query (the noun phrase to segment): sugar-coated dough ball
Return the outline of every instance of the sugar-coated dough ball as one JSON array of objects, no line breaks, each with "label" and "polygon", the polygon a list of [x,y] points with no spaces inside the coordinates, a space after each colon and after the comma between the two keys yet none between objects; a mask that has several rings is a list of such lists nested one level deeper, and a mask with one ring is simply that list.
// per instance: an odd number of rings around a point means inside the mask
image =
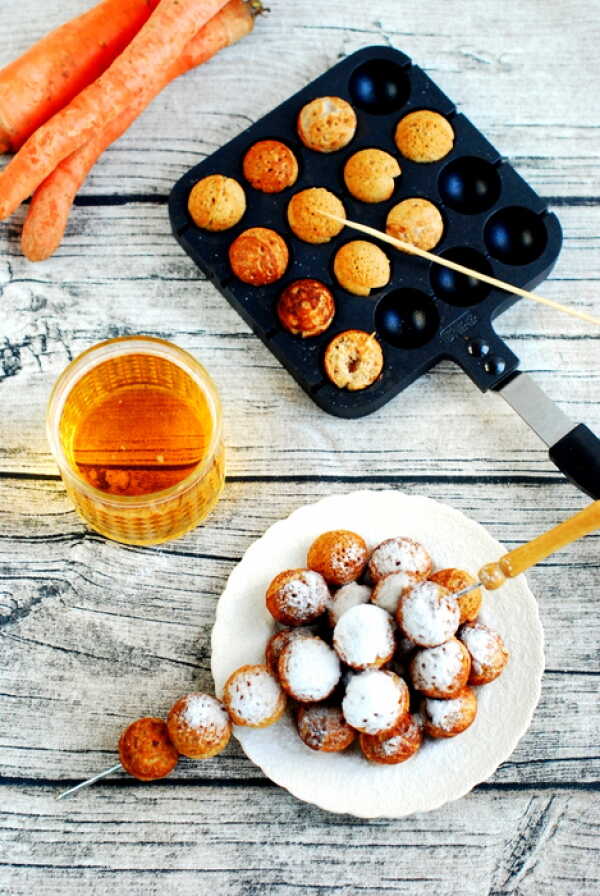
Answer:
[{"label": "sugar-coated dough ball", "polygon": [[409,691],[405,681],[392,672],[378,669],[369,669],[350,678],[342,704],[342,708],[346,721],[355,729],[368,735],[382,735],[392,731],[409,708]]},{"label": "sugar-coated dough ball", "polygon": [[180,698],[173,706],[168,714],[167,725],[169,736],[179,753],[196,760],[210,758],[221,752],[228,744],[231,733],[231,724],[227,713],[221,702],[211,695],[200,693],[191,693]]},{"label": "sugar-coated dough ball", "polygon": [[[475,584],[477,580],[467,571],[456,568],[447,568],[435,572],[428,578],[441,585],[454,594],[463,590]],[[481,589],[478,588],[456,598],[459,604],[461,624],[475,619],[479,613],[483,599]]]},{"label": "sugar-coated dough ball", "polygon": [[145,781],[155,780],[167,776],[176,766],[179,754],[169,737],[166,723],[162,719],[154,717],[144,717],[133,722],[122,733],[118,744],[120,761],[126,772],[140,780]]},{"label": "sugar-coated dough ball", "polygon": [[384,737],[365,734],[360,735],[359,742],[361,750],[367,760],[383,764],[398,764],[411,758],[421,747],[423,739],[423,724],[420,716],[414,714],[407,713],[401,719],[390,734]]},{"label": "sugar-coated dough ball", "polygon": [[312,244],[319,244],[328,242],[340,233],[343,228],[344,224],[323,215],[321,211],[345,219],[346,215],[342,202],[330,191],[321,187],[312,187],[296,193],[289,202],[287,210],[288,223],[293,232],[299,239]]},{"label": "sugar-coated dough ball", "polygon": [[398,239],[411,244],[421,249],[428,251],[434,248],[442,238],[444,227],[443,218],[437,207],[431,202],[421,198],[416,197],[406,199],[395,205],[388,214],[386,222],[386,232]]},{"label": "sugar-coated dough ball", "polygon": [[229,229],[239,222],[246,209],[246,200],[244,190],[235,179],[216,174],[207,176],[195,184],[190,193],[188,201],[188,209],[193,221],[198,227],[211,231],[221,231]]},{"label": "sugar-coated dough ball", "polygon": [[267,643],[265,650],[265,662],[271,673],[278,678],[278,661],[282,651],[290,640],[297,637],[309,637],[313,634],[309,628],[286,628],[276,632],[272,635]]},{"label": "sugar-coated dough ball", "polygon": [[291,639],[282,651],[278,662],[279,680],[286,693],[294,699],[304,703],[314,703],[326,699],[332,692],[340,680],[341,667],[337,653],[324,641],[317,636]]},{"label": "sugar-coated dough ball", "polygon": [[387,200],[391,197],[395,186],[394,179],[400,176],[401,170],[397,160],[388,153],[378,149],[365,149],[357,152],[349,158],[344,167],[344,179],[349,192],[357,199],[370,203],[375,203]]},{"label": "sugar-coated dough ball", "polygon": [[377,582],[382,578],[392,573],[402,571],[413,574],[420,580],[428,577],[432,567],[432,561],[430,555],[422,545],[410,538],[399,536],[382,541],[373,551],[369,563],[369,573],[372,581]]},{"label": "sugar-coated dough ball", "polygon": [[300,111],[297,122],[298,133],[305,146],[318,152],[327,153],[336,151],[347,145],[353,138],[356,130],[357,120],[356,115],[351,105],[340,97],[325,96],[313,100],[304,106]]},{"label": "sugar-coated dough ball", "polygon": [[360,584],[357,582],[350,582],[340,588],[333,596],[328,608],[328,618],[331,626],[335,626],[343,614],[353,607],[361,604],[365,604],[369,602],[371,597],[371,590],[368,586]]},{"label": "sugar-coated dough ball", "polygon": [[353,668],[359,670],[371,667],[379,667],[390,660],[395,650],[394,625],[391,616],[384,610],[371,604],[360,604],[344,612],[335,626],[333,636],[333,645],[342,661]]},{"label": "sugar-coated dough ball", "polygon": [[459,631],[458,637],[471,656],[471,670],[468,682],[472,685],[484,685],[496,679],[503,671],[509,659],[509,654],[500,635],[482,623],[473,622],[465,624]]},{"label": "sugar-coated dough ball", "polygon": [[450,152],[454,143],[454,133],[452,127],[445,117],[433,110],[419,110],[410,113],[403,117],[398,124],[395,133],[395,140],[398,150],[407,158],[417,162],[426,163],[438,161]]},{"label": "sugar-coated dough ball", "polygon": [[315,751],[332,752],[339,752],[344,750],[353,743],[357,735],[356,731],[348,724],[344,718],[341,707],[318,704],[299,707],[297,718],[297,725],[299,736],[306,745]]},{"label": "sugar-coated dough ball", "polygon": [[419,582],[419,578],[415,572],[400,571],[386,575],[378,580],[374,588],[371,597],[371,602],[380,607],[389,613],[395,615],[400,598]]},{"label": "sugar-coated dough ball", "polygon": [[307,562],[308,567],[320,573],[330,585],[343,585],[355,580],[360,576],[366,565],[368,558],[368,551],[366,543],[362,537],[349,530],[334,530],[324,533],[317,537],[308,550]]},{"label": "sugar-coated dough ball", "polygon": [[435,738],[448,738],[460,734],[472,724],[476,716],[477,708],[477,698],[475,693],[468,685],[455,697],[449,700],[445,699],[426,698],[423,702],[422,709],[424,718],[425,732],[428,736]]},{"label": "sugar-coated dough ball", "polygon": [[325,371],[329,379],[340,389],[344,388],[353,391],[361,390],[371,385],[380,377],[383,367],[383,354],[380,344],[374,336],[363,331],[355,330],[346,330],[334,337],[327,347],[324,357],[324,363]]},{"label": "sugar-coated dough ball", "polygon": [[420,583],[403,596],[398,605],[396,618],[399,626],[405,635],[421,647],[436,647],[454,636],[459,624],[460,612],[456,598],[440,585],[429,581]]},{"label": "sugar-coated dough ball", "polygon": [[285,694],[276,679],[269,671],[266,665],[244,665],[231,674],[224,686],[223,702],[233,723],[242,726],[262,728],[272,724],[278,720],[284,712],[286,704]]},{"label": "sugar-coated dough ball", "polygon": [[244,157],[243,164],[244,176],[255,189],[268,194],[278,193],[295,183],[298,176],[298,162],[292,150],[280,141],[272,140],[263,140],[257,142],[249,149]]},{"label": "sugar-coated dough ball", "polygon": [[410,663],[410,673],[414,688],[427,696],[446,699],[454,697],[464,688],[468,681],[471,667],[471,661],[468,651],[462,643],[455,638],[451,638],[437,647],[419,649],[414,655]]},{"label": "sugar-coated dough ball", "polygon": [[384,251],[373,243],[363,240],[354,240],[345,244],[338,249],[334,258],[334,274],[340,285],[348,291],[356,295],[369,296],[372,289],[377,289],[386,286],[390,279],[390,262]]},{"label": "sugar-coated dough ball", "polygon": [[283,238],[272,229],[260,227],[253,227],[244,231],[234,240],[229,249],[229,260],[234,274],[245,283],[255,286],[262,286],[270,284],[281,278],[287,269],[289,258],[288,248]]},{"label": "sugar-coated dough ball", "polygon": [[323,614],[329,605],[330,597],[330,592],[324,579],[319,573],[309,569],[296,569],[285,571],[277,575],[270,584],[266,594],[266,602],[267,608],[273,617],[282,624],[293,626],[304,625],[313,621]]},{"label": "sugar-coated dough ball", "polygon": [[292,334],[307,338],[316,336],[328,329],[335,315],[335,304],[332,292],[325,284],[317,280],[308,278],[294,281],[286,287],[279,298],[277,305],[277,313],[282,326]]}]

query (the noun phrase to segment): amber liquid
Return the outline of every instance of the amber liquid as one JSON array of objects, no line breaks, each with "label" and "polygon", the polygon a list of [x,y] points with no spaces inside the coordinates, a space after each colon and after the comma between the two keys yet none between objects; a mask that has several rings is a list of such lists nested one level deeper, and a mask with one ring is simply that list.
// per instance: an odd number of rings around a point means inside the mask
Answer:
[{"label": "amber liquid", "polygon": [[59,427],[61,442],[70,465],[86,483],[105,495],[133,498],[156,495],[157,505],[151,501],[135,510],[125,507],[115,511],[104,505],[101,499],[95,502],[86,495],[72,495],[80,511],[93,527],[117,540],[140,544],[149,544],[175,537],[190,528],[206,516],[218,498],[224,479],[222,448],[218,451],[214,463],[191,489],[169,502],[160,500],[160,493],[178,484],[204,464],[213,436],[214,414],[200,385],[180,367],[165,358],[152,355],[131,354],[104,361],[83,376],[70,391],[64,406]]}]

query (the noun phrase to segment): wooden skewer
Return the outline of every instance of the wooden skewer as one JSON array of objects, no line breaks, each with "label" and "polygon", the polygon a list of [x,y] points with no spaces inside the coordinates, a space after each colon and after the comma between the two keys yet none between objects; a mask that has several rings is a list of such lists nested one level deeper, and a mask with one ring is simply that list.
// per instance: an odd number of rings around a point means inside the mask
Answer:
[{"label": "wooden skewer", "polygon": [[387,233],[374,228],[318,209],[319,213],[348,227],[370,235],[395,247],[406,253],[416,255],[427,260],[488,284],[504,291],[524,297],[553,308],[590,323],[600,326],[600,319],[529,291],[432,253],[396,238]]},{"label": "wooden skewer", "polygon": [[498,561],[484,565],[479,571],[479,582],[455,595],[460,596],[483,585],[487,590],[494,590],[505,584],[507,578],[512,578],[524,572],[561,548],[600,528],[600,499],[563,522],[527,543],[503,555]]}]

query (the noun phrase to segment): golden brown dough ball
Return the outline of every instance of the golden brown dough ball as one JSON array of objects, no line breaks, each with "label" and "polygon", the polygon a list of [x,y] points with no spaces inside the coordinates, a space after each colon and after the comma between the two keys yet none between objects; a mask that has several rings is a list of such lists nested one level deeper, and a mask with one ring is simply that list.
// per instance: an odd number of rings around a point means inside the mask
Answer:
[{"label": "golden brown dough ball", "polygon": [[426,163],[438,161],[450,152],[454,143],[454,133],[452,127],[445,117],[433,110],[419,110],[410,113],[400,120],[395,130],[395,140],[398,150],[407,158],[415,162]]},{"label": "golden brown dough ball", "polygon": [[264,728],[276,722],[284,712],[286,704],[286,696],[275,677],[271,674],[266,665],[243,665],[231,674],[224,686],[223,702],[233,723],[238,725],[256,728]]},{"label": "golden brown dough ball", "polygon": [[227,713],[222,704],[213,696],[201,693],[191,693],[180,698],[172,707],[167,718],[167,727],[169,736],[176,749],[183,755],[196,760],[210,758],[221,752],[228,744],[231,733],[231,724]]},{"label": "golden brown dough ball", "polygon": [[255,286],[262,286],[270,284],[281,278],[287,268],[289,260],[289,254],[287,246],[283,238],[273,230],[261,227],[254,227],[244,231],[234,240],[229,249],[229,260],[234,274],[245,283]]},{"label": "golden brown dough ball", "polygon": [[239,222],[246,209],[246,200],[244,190],[236,180],[222,175],[214,174],[201,179],[191,190],[188,201],[188,210],[194,222],[198,227],[211,231],[221,231],[229,229]]},{"label": "golden brown dough ball", "polygon": [[299,735],[303,742],[313,750],[327,752],[339,752],[345,750],[356,739],[357,733],[345,720],[342,712],[341,707],[318,704],[299,707],[297,718],[297,726]]},{"label": "golden brown dough ball", "polygon": [[315,99],[304,106],[300,111],[297,122],[297,131],[304,145],[317,152],[328,153],[341,149],[351,141],[355,134],[357,123],[356,115],[351,105],[340,97],[325,96]]},{"label": "golden brown dough ball", "polygon": [[312,244],[319,244],[327,242],[340,233],[343,228],[344,224],[320,214],[321,210],[345,219],[345,210],[343,204],[335,195],[325,188],[310,188],[294,194],[288,205],[287,216],[289,225],[293,232],[299,239]]},{"label": "golden brown dough ball", "polygon": [[273,634],[267,643],[265,650],[265,662],[270,672],[276,677],[278,677],[278,663],[279,657],[290,640],[296,637],[310,637],[312,633],[309,629],[297,628],[288,628],[277,631]]},{"label": "golden brown dough ball", "polygon": [[[435,572],[429,576],[430,580],[442,586],[455,595],[459,592],[475,584],[476,580],[471,574],[464,570],[456,568],[446,568]],[[472,621],[476,618],[480,610],[483,599],[481,589],[477,588],[464,595],[457,596],[460,612],[460,624]]]},{"label": "golden brown dough ball", "polygon": [[308,567],[320,573],[330,585],[343,585],[355,580],[360,576],[368,560],[368,548],[363,538],[352,531],[346,530],[334,530],[322,534],[312,543],[308,551],[307,560]]},{"label": "golden brown dough ball", "polygon": [[327,376],[338,388],[353,391],[362,390],[373,384],[379,377],[383,368],[383,354],[380,344],[373,335],[359,330],[347,330],[334,337],[327,347],[324,357],[324,365]]},{"label": "golden brown dough ball", "polygon": [[266,605],[268,610],[275,619],[282,624],[292,626],[304,625],[313,621],[325,612],[331,597],[326,581],[319,573],[309,569],[294,569],[281,572],[271,581],[266,594]]},{"label": "golden brown dough ball", "polygon": [[388,214],[386,224],[386,232],[392,236],[426,251],[433,249],[442,238],[444,226],[441,214],[434,204],[422,198],[414,197],[402,201],[393,207]]},{"label": "golden brown dough ball", "polygon": [[384,737],[376,735],[361,734],[359,740],[360,749],[367,760],[383,764],[398,764],[412,757],[420,748],[423,740],[422,721],[418,716],[407,713],[401,719],[391,733]]},{"label": "golden brown dough ball", "polygon": [[176,766],[179,754],[169,737],[166,723],[162,719],[153,717],[144,717],[133,722],[122,733],[118,745],[120,761],[126,772],[142,781],[150,781],[167,776]]},{"label": "golden brown dough ball", "polygon": [[377,246],[370,242],[362,240],[354,240],[340,247],[334,258],[334,273],[338,281],[343,288],[356,295],[369,296],[372,289],[381,288],[389,283],[390,275],[390,263],[386,254]]},{"label": "golden brown dough ball", "polygon": [[312,279],[301,279],[289,284],[282,293],[277,304],[277,313],[282,326],[290,332],[303,338],[309,338],[323,333],[330,325],[335,314],[335,304],[332,292],[322,282]]},{"label": "golden brown dough ball", "polygon": [[256,143],[247,151],[243,161],[243,172],[245,177],[254,188],[267,194],[278,193],[294,184],[298,176],[298,162],[292,150],[280,141],[272,140],[263,140]]},{"label": "golden brown dough ball", "polygon": [[471,660],[468,650],[458,639],[453,637],[439,646],[417,650],[410,663],[410,674],[414,688],[429,697],[449,699],[456,696],[468,684],[471,667]]},{"label": "golden brown dough ball", "polygon": [[357,152],[349,158],[344,167],[344,180],[349,191],[354,197],[368,203],[375,203],[388,200],[394,191],[394,179],[401,175],[401,169],[395,158],[388,153],[378,149],[365,149]]},{"label": "golden brown dough ball", "polygon": [[475,693],[468,685],[455,697],[448,700],[444,699],[426,698],[423,702],[422,708],[426,734],[433,738],[449,738],[460,734],[472,724],[476,716],[477,710],[477,698]]},{"label": "golden brown dough ball", "polygon": [[471,670],[468,683],[472,685],[484,685],[496,679],[503,671],[509,659],[509,655],[502,638],[498,633],[482,623],[472,622],[466,624],[459,630],[458,637],[471,656]]}]

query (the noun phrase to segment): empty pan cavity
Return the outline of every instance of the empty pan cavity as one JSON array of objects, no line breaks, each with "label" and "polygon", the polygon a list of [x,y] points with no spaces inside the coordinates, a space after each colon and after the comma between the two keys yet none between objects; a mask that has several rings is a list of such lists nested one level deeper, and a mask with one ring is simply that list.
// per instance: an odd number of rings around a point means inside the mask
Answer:
[{"label": "empty pan cavity", "polygon": [[381,338],[394,347],[405,349],[415,349],[423,346],[436,336],[440,323],[439,314],[434,301],[427,294],[413,288],[401,288],[387,293],[379,302],[375,311],[375,327]]},{"label": "empty pan cavity", "polygon": [[499,173],[494,165],[483,159],[471,156],[467,156],[456,159],[445,166],[439,177],[438,186],[441,198],[448,207],[463,214],[476,214],[490,209],[497,201],[501,192],[501,181]]},{"label": "empty pan cavity", "polygon": [[540,257],[546,248],[548,236],[543,219],[529,208],[516,206],[512,206],[497,211],[486,223],[484,234],[485,243],[491,255],[505,264],[518,266],[531,263]]},{"label": "empty pan cavity", "polygon": [[[433,263],[430,274],[430,279],[433,290],[438,297],[448,304],[460,307],[470,307],[479,303],[489,295],[491,287],[487,284],[471,276],[437,265]],[[493,274],[492,267],[484,255],[474,249],[466,247],[458,247],[441,252],[441,257],[473,269],[489,276]]]},{"label": "empty pan cavity", "polygon": [[349,90],[354,104],[361,109],[372,114],[388,114],[398,110],[406,104],[410,94],[410,81],[407,71],[400,65],[389,59],[374,58],[366,61],[357,67],[352,73],[349,80]]}]

